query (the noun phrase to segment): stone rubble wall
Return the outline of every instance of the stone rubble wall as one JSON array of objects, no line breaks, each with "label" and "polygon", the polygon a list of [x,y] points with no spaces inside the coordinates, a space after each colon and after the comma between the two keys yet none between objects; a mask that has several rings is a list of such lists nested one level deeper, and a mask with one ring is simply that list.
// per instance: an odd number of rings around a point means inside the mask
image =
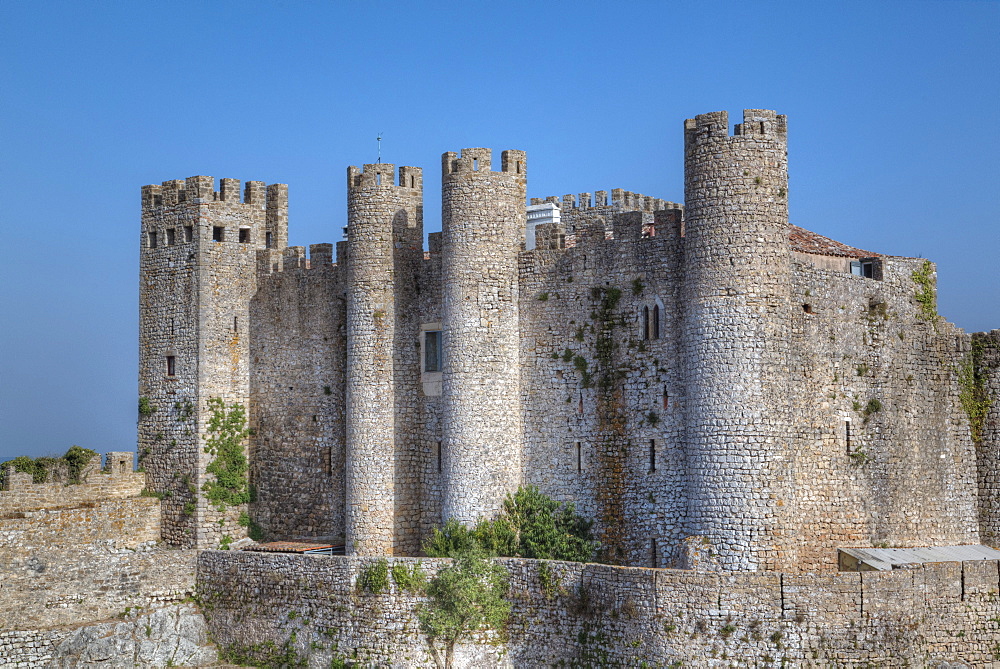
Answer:
[{"label": "stone rubble wall", "polygon": [[1000,546],[1000,330],[972,334],[968,353],[976,367],[974,371],[989,399],[990,405],[983,420],[981,441],[976,446],[978,461],[978,487],[980,531],[983,543],[996,547]]},{"label": "stone rubble wall", "polygon": [[[644,662],[651,666],[727,666],[733,662],[805,666],[846,666],[872,662],[881,666],[935,666],[943,661],[984,667],[1000,658],[1000,572],[997,561],[928,564],[889,572],[844,572],[824,574],[716,573],[512,559],[501,559],[510,572],[512,615],[506,643],[491,634],[458,647],[458,666],[639,666]],[[403,592],[390,578],[391,591],[380,595],[358,592],[356,579],[371,559],[208,551],[200,555],[198,578],[210,632],[222,649],[261,658],[274,651],[290,652],[313,667],[326,667],[336,658],[386,666],[433,666],[415,615],[424,597]],[[389,565],[419,565],[430,576],[444,561],[389,558]]]},{"label": "stone rubble wall", "polygon": [[160,534],[159,502],[151,498],[134,498],[125,500],[113,500],[75,508],[32,511],[17,517],[0,519],[0,629],[29,630],[99,620],[117,615],[127,607],[145,607],[178,601],[193,592],[195,553],[154,548]]},{"label": "stone rubble wall", "polygon": [[124,499],[138,496],[146,484],[144,473],[133,472],[115,476],[97,472],[88,477],[87,482],[78,484],[54,483],[32,483],[30,474],[19,473],[12,476],[4,490],[0,490],[0,518],[13,514],[35,510],[65,508],[112,499]]},{"label": "stone rubble wall", "polygon": [[251,400],[249,418],[255,434],[250,440],[250,483],[258,493],[250,505],[250,515],[263,531],[265,539],[326,536],[344,538],[344,454],[345,313],[341,266],[330,263],[330,245],[313,245],[308,267],[284,265],[279,254],[275,261],[281,271],[272,271],[271,262],[266,262],[267,272],[258,277],[259,289],[251,301],[250,355],[253,362],[250,372]]}]

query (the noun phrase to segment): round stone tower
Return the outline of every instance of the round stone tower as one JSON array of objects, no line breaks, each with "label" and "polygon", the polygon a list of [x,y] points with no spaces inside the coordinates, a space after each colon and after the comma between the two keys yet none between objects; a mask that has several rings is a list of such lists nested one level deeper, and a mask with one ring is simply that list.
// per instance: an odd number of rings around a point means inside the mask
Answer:
[{"label": "round stone tower", "polygon": [[422,207],[420,169],[410,167],[400,168],[401,185],[395,185],[395,165],[380,163],[348,168],[347,284],[347,359],[346,396],[346,550],[348,555],[392,555],[395,547],[397,419],[397,354],[406,334],[398,332],[396,301],[398,283],[413,283],[409,276],[397,276],[397,248],[413,246],[413,239],[404,244],[398,238],[405,230],[418,240],[422,235],[419,224]]},{"label": "round stone tower", "polygon": [[468,524],[497,513],[506,494],[515,491],[521,480],[522,423],[520,405],[518,286],[518,254],[522,246],[526,220],[526,154],[522,151],[503,151],[501,171],[491,171],[491,150],[482,148],[463,149],[460,156],[450,151],[442,156],[443,284],[443,520],[453,518]]},{"label": "round stone tower", "polygon": [[787,493],[793,483],[787,352],[790,315],[790,247],[788,234],[786,117],[769,110],[745,110],[743,121],[729,137],[727,112],[707,113],[685,121],[685,237],[682,350],[686,381],[685,426],[689,481],[688,534],[706,537],[726,570],[776,569],[794,560],[791,496]]}]

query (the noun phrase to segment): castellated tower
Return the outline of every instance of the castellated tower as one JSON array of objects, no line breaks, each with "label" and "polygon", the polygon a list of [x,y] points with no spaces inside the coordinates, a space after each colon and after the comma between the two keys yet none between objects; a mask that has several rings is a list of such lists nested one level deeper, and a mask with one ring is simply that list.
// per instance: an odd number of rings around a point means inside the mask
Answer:
[{"label": "castellated tower", "polygon": [[723,568],[741,570],[777,569],[794,561],[790,548],[793,498],[789,495],[791,442],[788,372],[791,269],[788,225],[786,117],[767,110],[744,110],[744,122],[735,126],[735,136],[729,136],[727,112],[707,113],[685,121],[685,208],[686,224],[683,297],[682,361],[687,377],[685,424],[689,474],[688,534],[706,537],[715,548]]},{"label": "castellated tower", "polygon": [[400,167],[399,186],[395,184],[395,165],[380,163],[348,168],[347,287],[347,366],[346,407],[346,551],[354,555],[392,555],[409,536],[397,521],[417,512],[409,507],[410,489],[406,484],[405,463],[414,441],[414,417],[419,368],[416,346],[419,327],[412,307],[422,251],[422,171],[414,167]]},{"label": "castellated tower", "polygon": [[214,397],[248,410],[249,392],[248,328],[249,302],[256,289],[256,250],[285,245],[287,238],[287,186],[248,181],[241,201],[240,180],[223,178],[218,192],[213,177],[197,176],[143,187],[140,268],[140,334],[138,447],[141,466],[146,470],[148,488],[163,495],[162,537],[172,545],[215,549],[224,534],[235,538],[246,534],[237,521],[245,504],[220,510],[204,498],[203,484],[214,476],[205,471],[214,458],[203,450],[211,413],[207,402]]},{"label": "castellated tower", "polygon": [[443,352],[443,520],[454,518],[466,524],[497,513],[506,494],[515,491],[521,480],[522,422],[520,399],[518,288],[518,253],[522,247],[526,220],[526,154],[521,151],[503,151],[501,171],[491,171],[491,150],[482,148],[463,149],[460,156],[450,151],[442,156],[442,214]]}]

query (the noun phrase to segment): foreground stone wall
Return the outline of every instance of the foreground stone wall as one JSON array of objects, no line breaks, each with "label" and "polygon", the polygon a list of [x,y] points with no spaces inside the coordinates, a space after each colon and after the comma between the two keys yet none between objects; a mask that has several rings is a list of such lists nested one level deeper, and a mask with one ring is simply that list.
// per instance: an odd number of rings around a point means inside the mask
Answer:
[{"label": "foreground stone wall", "polygon": [[[503,559],[510,572],[513,613],[506,644],[489,635],[459,648],[458,658],[468,666],[627,666],[654,665],[724,666],[729,662],[821,666],[877,663],[881,666],[925,666],[940,662],[964,662],[980,667],[1000,658],[1000,573],[997,562],[938,563],[889,572],[811,574],[755,573],[714,573]],[[206,551],[199,558],[198,583],[211,634],[225,651],[261,660],[276,652],[291,654],[315,667],[328,666],[334,658],[397,666],[432,666],[415,614],[424,598],[403,592],[394,582],[389,593],[376,595],[359,592],[355,582],[369,559]],[[419,564],[430,574],[446,561],[394,558],[388,564]]]}]

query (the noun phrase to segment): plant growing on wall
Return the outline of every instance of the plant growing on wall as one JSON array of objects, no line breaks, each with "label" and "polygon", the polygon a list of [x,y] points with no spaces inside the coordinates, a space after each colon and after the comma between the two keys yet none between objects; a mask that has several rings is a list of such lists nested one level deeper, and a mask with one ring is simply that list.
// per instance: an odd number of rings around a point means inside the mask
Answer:
[{"label": "plant growing on wall", "polygon": [[206,472],[214,475],[216,479],[206,481],[202,487],[206,498],[217,505],[223,511],[227,505],[237,505],[247,503],[249,499],[247,474],[248,464],[243,445],[245,440],[249,435],[245,410],[241,405],[234,403],[227,407],[221,398],[210,398],[208,402],[208,408],[211,413],[207,427],[205,452],[216,457],[206,468]]},{"label": "plant growing on wall", "polygon": [[438,668],[451,669],[455,644],[473,633],[490,629],[504,631],[510,617],[511,605],[505,598],[508,588],[508,572],[502,565],[492,562],[480,553],[470,552],[457,558],[453,564],[440,570],[427,587],[428,601],[419,608],[418,615],[420,629],[426,637],[432,657]]},{"label": "plant growing on wall", "polygon": [[971,351],[962,359],[958,369],[959,397],[963,409],[968,417],[972,440],[978,446],[982,444],[984,426],[987,415],[992,405],[992,401],[986,383],[986,378],[982,371],[982,360],[985,346],[981,340],[973,339]]},{"label": "plant growing on wall", "polygon": [[142,396],[138,400],[138,413],[140,417],[145,417],[150,415],[157,411],[157,407],[153,406],[148,397]]},{"label": "plant growing on wall", "polygon": [[4,484],[7,469],[13,467],[15,471],[32,474],[32,483],[43,483],[48,481],[51,472],[63,462],[67,467],[69,483],[79,483],[83,469],[97,455],[96,451],[74,445],[61,458],[47,457],[32,458],[28,456],[20,456],[0,464],[0,485]]},{"label": "plant growing on wall", "polygon": [[934,277],[933,264],[928,260],[924,260],[920,268],[912,272],[911,278],[917,285],[917,291],[914,296],[919,306],[918,317],[931,322],[935,322],[939,319],[936,307],[936,281]]}]

